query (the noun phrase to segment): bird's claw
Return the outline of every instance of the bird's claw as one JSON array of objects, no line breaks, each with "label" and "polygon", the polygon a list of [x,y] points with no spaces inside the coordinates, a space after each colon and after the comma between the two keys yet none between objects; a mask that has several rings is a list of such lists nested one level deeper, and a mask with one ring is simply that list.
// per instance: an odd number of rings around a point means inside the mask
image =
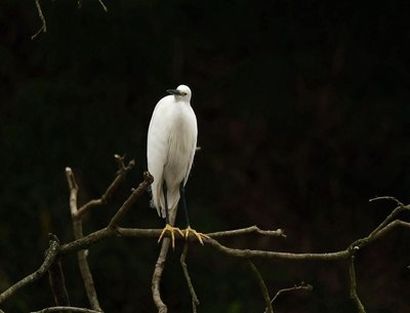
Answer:
[{"label": "bird's claw", "polygon": [[208,235],[201,233],[200,233],[188,226],[185,230],[184,229],[185,235],[184,234],[185,239],[187,239],[189,238],[189,234],[192,233],[198,240],[201,244],[202,245],[204,245],[203,238],[207,239],[211,239],[210,238]]},{"label": "bird's claw", "polygon": [[166,225],[163,229],[158,240],[158,243],[160,243],[163,237],[167,231],[169,231],[171,235],[172,248],[175,249],[175,236],[174,232],[176,231],[182,236],[180,237],[184,237],[184,234],[179,228],[171,226],[170,224],[166,224]]}]

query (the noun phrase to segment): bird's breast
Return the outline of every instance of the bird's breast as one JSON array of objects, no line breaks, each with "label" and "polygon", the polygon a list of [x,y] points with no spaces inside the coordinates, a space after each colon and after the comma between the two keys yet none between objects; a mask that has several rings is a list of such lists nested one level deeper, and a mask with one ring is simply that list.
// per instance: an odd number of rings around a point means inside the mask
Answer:
[{"label": "bird's breast", "polygon": [[164,171],[166,181],[168,182],[172,180],[179,184],[186,176],[195,150],[197,137],[197,128],[195,115],[190,107],[186,108],[182,107],[176,107],[172,115],[172,120],[169,131],[169,144],[168,159]]}]

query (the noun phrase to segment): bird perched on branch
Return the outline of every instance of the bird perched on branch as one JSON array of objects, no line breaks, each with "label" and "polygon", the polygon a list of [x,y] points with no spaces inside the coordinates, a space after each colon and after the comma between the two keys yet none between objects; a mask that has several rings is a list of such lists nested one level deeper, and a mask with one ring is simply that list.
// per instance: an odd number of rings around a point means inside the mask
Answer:
[{"label": "bird perched on branch", "polygon": [[[160,242],[164,234],[168,231],[171,235],[173,248],[175,245],[175,236],[174,232],[177,232],[186,238],[188,238],[191,232],[203,245],[203,238],[209,238],[206,235],[199,233],[190,227],[188,211],[185,196],[185,188],[192,165],[196,149],[197,141],[197,123],[196,116],[190,104],[191,95],[191,91],[189,87],[185,85],[181,85],[174,89],[166,90],[170,95],[163,97],[157,104],[152,115],[148,131],[147,142],[147,152],[148,170],[155,179],[151,186],[152,196],[152,206],[156,208],[159,216],[166,219],[166,224],[158,241]],[[182,203],[185,213],[187,228],[183,231],[176,227],[174,227],[178,203],[182,197]]]}]

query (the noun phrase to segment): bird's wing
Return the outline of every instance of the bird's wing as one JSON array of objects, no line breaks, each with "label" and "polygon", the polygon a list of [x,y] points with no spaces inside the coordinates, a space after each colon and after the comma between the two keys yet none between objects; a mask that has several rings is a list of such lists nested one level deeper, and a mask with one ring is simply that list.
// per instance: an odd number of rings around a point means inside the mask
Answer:
[{"label": "bird's wing", "polygon": [[166,101],[163,100],[167,98],[167,96],[159,101],[154,110],[149,126],[147,138],[147,156],[148,170],[154,178],[154,182],[151,186],[152,192],[152,204],[157,210],[159,216],[164,216],[165,212],[161,212],[163,199],[161,199],[163,182],[163,173],[164,167],[167,162],[169,143],[169,126],[167,122],[167,114],[168,116]]},{"label": "bird's wing", "polygon": [[184,187],[186,183],[187,183],[192,166],[197,146],[197,137],[198,133],[197,122],[196,116],[194,112],[191,107],[191,111],[190,113],[193,117],[190,119],[192,123],[191,127],[192,131],[191,146],[191,152],[188,165],[186,174],[184,180]]}]

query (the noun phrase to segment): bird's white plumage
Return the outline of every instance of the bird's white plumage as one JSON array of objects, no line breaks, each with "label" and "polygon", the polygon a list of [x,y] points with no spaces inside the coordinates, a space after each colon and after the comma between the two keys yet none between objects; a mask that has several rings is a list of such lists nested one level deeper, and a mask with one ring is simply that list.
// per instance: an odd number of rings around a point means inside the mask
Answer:
[{"label": "bird's white plumage", "polygon": [[180,198],[180,194],[179,190],[181,183],[186,184],[192,165],[197,143],[197,122],[195,114],[190,104],[191,95],[191,91],[188,86],[180,85],[176,90],[178,94],[164,97],[157,104],[154,110],[149,126],[147,140],[147,152],[148,170],[154,178],[154,182],[151,186],[152,190],[152,205],[156,208],[159,215],[165,218],[165,203],[163,191],[163,185],[165,181],[167,189],[167,200],[169,216],[171,224],[174,224],[177,205]]}]

